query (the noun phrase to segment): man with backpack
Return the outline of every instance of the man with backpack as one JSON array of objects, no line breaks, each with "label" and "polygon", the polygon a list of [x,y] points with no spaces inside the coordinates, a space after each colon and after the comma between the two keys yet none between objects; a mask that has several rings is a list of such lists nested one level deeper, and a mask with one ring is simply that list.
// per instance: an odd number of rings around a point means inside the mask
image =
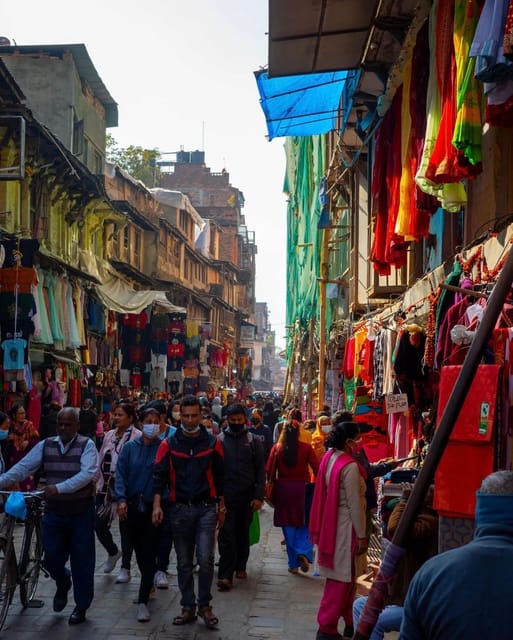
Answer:
[{"label": "man with backpack", "polygon": [[233,403],[228,407],[227,414],[228,427],[217,437],[222,443],[224,454],[224,489],[225,503],[227,510],[224,525],[220,528],[218,536],[219,566],[217,586],[220,591],[229,591],[233,585],[233,576],[239,579],[247,579],[246,567],[249,556],[249,532],[254,512],[262,508],[265,479],[265,456],[261,440],[247,430],[245,409],[241,404]]}]

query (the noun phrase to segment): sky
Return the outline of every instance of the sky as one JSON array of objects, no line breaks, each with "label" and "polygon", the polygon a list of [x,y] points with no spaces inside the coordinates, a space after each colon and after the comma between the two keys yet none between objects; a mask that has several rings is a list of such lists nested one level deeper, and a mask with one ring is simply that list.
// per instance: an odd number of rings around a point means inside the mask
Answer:
[{"label": "sky", "polygon": [[267,141],[265,123],[253,72],[267,64],[268,0],[93,0],[77,5],[69,0],[27,0],[16,3],[3,3],[1,34],[19,45],[84,43],[94,65],[109,92],[118,104],[119,125],[108,130],[121,148],[133,145],[165,152],[204,150],[206,164],[214,172],[229,171],[231,184],[243,192],[245,199],[244,215],[248,229],[254,231],[258,251],[256,259],[256,300],[268,303],[271,324],[279,347],[285,345],[286,271],[286,198],[282,191],[285,169],[284,138]]}]

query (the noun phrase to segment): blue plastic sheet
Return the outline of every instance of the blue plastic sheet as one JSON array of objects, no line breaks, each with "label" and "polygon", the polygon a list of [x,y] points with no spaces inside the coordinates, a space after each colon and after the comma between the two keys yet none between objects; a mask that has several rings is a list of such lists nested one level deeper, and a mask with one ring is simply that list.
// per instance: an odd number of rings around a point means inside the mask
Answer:
[{"label": "blue plastic sheet", "polygon": [[340,108],[343,117],[341,129],[345,128],[360,75],[360,70],[342,71],[269,78],[266,71],[260,71],[255,73],[262,109],[265,115],[269,139],[286,136],[302,136],[322,134],[335,129]]}]

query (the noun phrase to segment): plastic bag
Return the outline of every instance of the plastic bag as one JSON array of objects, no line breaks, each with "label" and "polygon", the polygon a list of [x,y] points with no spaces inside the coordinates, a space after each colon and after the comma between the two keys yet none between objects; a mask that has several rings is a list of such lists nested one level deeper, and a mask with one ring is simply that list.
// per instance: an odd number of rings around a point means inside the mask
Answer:
[{"label": "plastic bag", "polygon": [[260,539],[260,530],[259,511],[253,512],[253,516],[250,527],[249,532],[249,536],[250,546],[258,543]]},{"label": "plastic bag", "polygon": [[8,497],[5,506],[5,512],[11,516],[21,520],[25,520],[27,516],[27,509],[24,496],[21,492],[17,491],[13,491]]}]

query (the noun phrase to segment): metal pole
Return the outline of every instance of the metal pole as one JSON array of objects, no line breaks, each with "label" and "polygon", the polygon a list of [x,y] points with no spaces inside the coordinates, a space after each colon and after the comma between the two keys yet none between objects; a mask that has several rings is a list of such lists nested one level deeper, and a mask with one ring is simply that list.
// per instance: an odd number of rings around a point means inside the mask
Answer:
[{"label": "metal pole", "polygon": [[[513,252],[511,249],[490,296],[482,318],[446,406],[431,444],[423,466],[414,484],[413,489],[392,540],[392,546],[404,548],[408,537],[409,531],[424,501],[428,488],[431,483],[462,407],[465,397],[469,390],[486,346],[513,283]],[[367,602],[353,640],[368,640],[381,609],[377,610],[373,625],[369,629],[370,617],[367,622],[361,619],[368,617]],[[369,600],[374,590],[379,591],[376,586],[380,581],[380,571],[371,589]],[[387,549],[383,563],[385,564],[388,553]],[[381,608],[383,602],[381,597]]]}]

